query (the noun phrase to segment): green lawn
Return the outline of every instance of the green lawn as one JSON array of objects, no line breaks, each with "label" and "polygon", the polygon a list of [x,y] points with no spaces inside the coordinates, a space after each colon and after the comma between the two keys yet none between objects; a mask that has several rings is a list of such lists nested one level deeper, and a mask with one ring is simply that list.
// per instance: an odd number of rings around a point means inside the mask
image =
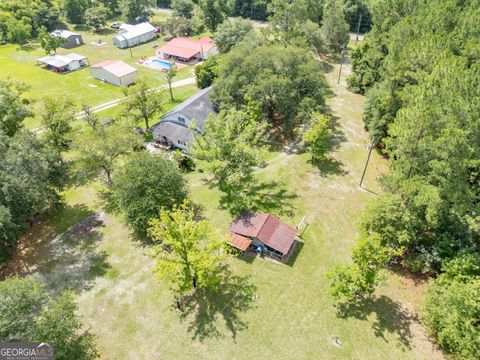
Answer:
[{"label": "green lawn", "polygon": [[[22,48],[17,45],[8,44],[0,46],[0,79],[8,77],[28,83],[31,87],[29,97],[37,100],[47,95],[69,94],[80,104],[86,104],[94,106],[123,96],[122,90],[118,87],[93,79],[88,68],[62,75],[48,71],[36,66],[36,59],[46,55],[37,44]],[[130,49],[118,49],[112,42],[112,36],[116,35],[116,30],[110,29],[103,29],[100,34],[95,34],[80,27],[68,26],[71,30],[81,33],[85,44],[72,49],[59,49],[57,53],[62,54],[74,52],[88,57],[90,65],[107,59],[122,60],[138,69],[139,77],[147,81],[151,87],[156,87],[167,83],[161,72],[137,64],[138,60],[144,56],[155,56],[154,44],[161,46],[164,42],[161,38],[157,40],[132,48],[130,53]],[[193,76],[192,66],[180,69],[174,80],[186,79]],[[36,128],[39,124],[38,118],[28,119],[26,125],[31,128]],[[156,14],[152,22],[156,24],[165,18],[165,14]],[[98,46],[91,43],[100,39],[107,44]],[[34,106],[37,111],[42,101],[37,101]]]},{"label": "green lawn", "polygon": [[[337,68],[329,68],[326,74],[336,96],[328,101],[338,119],[337,146],[331,162],[319,170],[310,164],[306,155],[270,154],[268,165],[257,172],[260,179],[283,182],[294,197],[287,201],[294,211],[292,216],[281,217],[294,226],[305,215],[309,224],[295,258],[287,265],[261,258],[233,259],[231,265],[235,275],[248,278],[241,283],[233,281],[223,289],[228,295],[216,298],[212,307],[199,306],[200,316],[183,318],[174,307],[168,286],[152,276],[152,259],[145,255],[147,250],[130,240],[128,231],[121,225],[119,217],[104,215],[105,226],[84,238],[87,245],[82,247],[82,241],[58,243],[53,235],[66,230],[88,214],[102,211],[96,195],[97,184],[71,189],[66,192],[67,207],[56,220],[36,227],[25,239],[29,245],[15,255],[16,263],[35,270],[54,292],[71,283],[79,290],[78,301],[80,313],[86,325],[95,333],[102,359],[377,359],[441,359],[441,354],[434,350],[414,316],[415,309],[421,300],[421,285],[410,284],[409,279],[393,273],[374,299],[361,308],[338,312],[326,291],[328,286],[326,273],[336,262],[349,262],[351,249],[357,235],[358,220],[367,203],[381,192],[376,179],[387,167],[386,161],[374,152],[364,183],[366,191],[357,187],[366,157],[368,141],[361,119],[364,98],[347,92],[344,85],[336,86]],[[191,194],[194,200],[204,206],[204,216],[222,233],[227,232],[231,216],[225,211],[218,208],[219,192],[206,187],[201,180],[206,174],[197,172],[188,175]],[[46,252],[41,249],[52,249],[52,243],[64,251],[56,251],[56,262],[41,262]],[[343,347],[336,346],[330,341],[338,335]],[[253,291],[254,297],[241,297],[246,289]]]}]

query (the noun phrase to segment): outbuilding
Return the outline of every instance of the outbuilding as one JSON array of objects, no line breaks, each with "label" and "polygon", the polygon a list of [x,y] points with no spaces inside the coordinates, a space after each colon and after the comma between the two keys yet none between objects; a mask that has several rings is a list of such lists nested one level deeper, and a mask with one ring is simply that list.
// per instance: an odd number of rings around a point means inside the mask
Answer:
[{"label": "outbuilding", "polygon": [[118,86],[127,86],[136,82],[137,77],[138,73],[137,69],[129,65],[122,61],[116,60],[108,60],[95,64],[91,66],[91,73],[93,78]]},{"label": "outbuilding", "polygon": [[121,25],[119,34],[113,37],[113,42],[117,47],[122,49],[132,47],[149,41],[155,38],[157,32],[156,28],[149,23],[145,22],[136,25],[126,24]]},{"label": "outbuilding", "polygon": [[66,30],[56,30],[51,33],[52,36],[60,37],[64,39],[64,44],[63,42],[60,46],[67,49],[79,46],[83,44],[83,39],[81,35],[77,33]]},{"label": "outbuilding", "polygon": [[283,222],[271,214],[243,213],[237,217],[231,225],[230,230],[232,234],[229,244],[234,247],[244,252],[249,248],[251,248],[259,253],[264,253],[281,261],[287,261],[292,253],[294,248],[298,230]]},{"label": "outbuilding", "polygon": [[76,70],[88,66],[88,60],[85,56],[74,53],[63,55],[54,54],[56,55],[51,55],[37,59],[37,63],[42,66],[43,65],[45,69],[62,74]]}]

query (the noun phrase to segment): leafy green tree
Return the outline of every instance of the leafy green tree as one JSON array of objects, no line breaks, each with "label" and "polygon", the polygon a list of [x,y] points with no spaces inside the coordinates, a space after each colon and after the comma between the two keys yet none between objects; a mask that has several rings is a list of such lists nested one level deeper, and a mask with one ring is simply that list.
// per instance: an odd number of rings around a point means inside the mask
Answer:
[{"label": "leafy green tree", "polygon": [[34,335],[36,339],[45,342],[53,343],[55,346],[55,359],[64,360],[76,359],[85,360],[97,359],[99,356],[95,346],[94,337],[88,330],[84,331],[80,331],[82,324],[76,312],[77,307],[74,301],[74,292],[66,291],[50,303],[48,308],[44,309],[40,314],[36,322]]},{"label": "leafy green tree", "polygon": [[242,111],[231,110],[222,112],[217,116],[211,115],[207,120],[202,134],[198,134],[192,147],[192,152],[195,158],[203,160],[206,167],[212,175],[212,179],[207,180],[209,185],[217,187],[223,194],[221,202],[232,206],[229,199],[236,198],[234,212],[248,210],[253,200],[249,195],[249,190],[256,181],[253,176],[254,168],[261,163],[263,156],[263,144],[267,126],[265,122],[261,122],[261,117],[256,104],[251,102],[249,108]]},{"label": "leafy green tree", "polygon": [[382,65],[384,55],[379,46],[367,39],[351,53],[352,61],[352,74],[348,79],[349,89],[354,92],[363,94],[376,83],[380,81],[381,77],[379,70]]},{"label": "leafy green tree", "polygon": [[258,101],[262,115],[267,119],[279,137],[291,137],[296,127],[310,120],[311,112],[317,112],[321,113],[325,111],[325,95],[328,87],[319,63],[313,59],[311,55],[302,48],[292,46],[253,44],[244,42],[224,55],[219,66],[219,74],[214,85],[214,90],[211,98],[222,109],[233,107],[240,109],[250,98]]},{"label": "leafy green tree", "polygon": [[201,89],[211,86],[218,75],[219,56],[211,56],[205,61],[201,64],[195,67],[195,74],[197,86]]},{"label": "leafy green tree", "polygon": [[199,0],[198,5],[201,12],[201,17],[205,25],[211,32],[215,32],[219,24],[221,24],[227,17],[229,13],[229,8],[228,4],[226,0]]},{"label": "leafy green tree", "polygon": [[267,20],[268,14],[267,7],[271,0],[233,0],[231,5],[232,9],[231,16],[237,17],[248,18],[258,20]]},{"label": "leafy green tree", "polygon": [[6,206],[0,204],[0,263],[3,263],[6,258],[8,254],[8,250],[10,246],[14,244],[21,234],[21,226],[15,223],[10,211]]},{"label": "leafy green tree", "polygon": [[333,52],[339,52],[344,48],[345,48],[349,40],[349,26],[345,19],[343,7],[341,0],[326,0],[323,12],[322,26],[321,29],[324,35],[325,42],[329,50]]},{"label": "leafy green tree", "polygon": [[301,46],[309,48],[318,56],[326,53],[326,46],[322,30],[318,24],[311,21],[312,20],[307,20],[306,22],[297,27],[296,31],[292,40],[292,43],[298,46]]},{"label": "leafy green tree", "polygon": [[107,22],[108,10],[105,5],[101,3],[97,3],[96,5],[89,8],[85,11],[84,18],[86,25],[93,27],[96,32],[100,31],[100,29],[106,26]]},{"label": "leafy green tree", "polygon": [[65,12],[65,15],[68,21],[75,24],[82,24],[84,21],[84,16],[85,12],[89,5],[89,0],[63,0],[63,8]]},{"label": "leafy green tree", "polygon": [[78,158],[82,170],[88,174],[96,174],[101,170],[106,177],[107,184],[111,184],[111,177],[116,165],[122,156],[126,155],[132,152],[135,148],[139,148],[142,144],[142,139],[134,133],[133,128],[122,122],[114,122],[113,124],[109,124],[93,126],[84,126],[76,132],[73,142],[73,147],[78,153]]},{"label": "leafy green tree", "polygon": [[6,37],[8,41],[12,43],[16,43],[22,45],[26,44],[31,37],[32,29],[31,25],[24,19],[20,20],[16,20],[15,18],[9,18],[6,23],[7,30]]},{"label": "leafy green tree", "polygon": [[402,253],[402,249],[395,249],[385,246],[382,238],[377,234],[373,234],[361,239],[357,244],[353,251],[353,256],[354,264],[350,266],[342,265],[336,266],[328,275],[330,282],[329,293],[334,297],[336,301],[353,302],[373,293],[376,287],[384,277],[382,273],[383,268],[394,258]]},{"label": "leafy green tree", "polygon": [[199,28],[196,26],[198,25],[195,19],[190,19],[179,16],[173,16],[168,17],[165,21],[160,24],[160,28],[162,33],[167,35],[171,38],[189,36],[195,34],[199,32]]},{"label": "leafy green tree", "polygon": [[65,184],[66,176],[66,170],[58,153],[51,148],[47,148],[35,135],[21,131],[17,132],[14,137],[10,138],[0,132],[0,178],[0,196],[1,220],[3,225],[0,246],[0,262],[4,263],[15,244],[21,232],[26,228],[27,222],[32,216],[40,214],[59,204],[60,197],[59,193]]},{"label": "leafy green tree", "polygon": [[220,53],[226,53],[239,42],[242,41],[246,34],[250,32],[253,28],[251,22],[247,20],[240,18],[231,18],[226,20],[219,25],[214,35],[214,41],[217,46]]},{"label": "leafy green tree", "polygon": [[46,28],[42,27],[39,31],[39,35],[38,37],[40,41],[41,46],[47,55],[50,55],[52,52],[56,54],[56,50],[65,42],[65,39],[59,36],[55,36],[48,33]]},{"label": "leafy green tree", "polygon": [[143,17],[148,19],[152,14],[152,8],[154,8],[156,4],[153,0],[121,0],[120,5],[121,10],[124,17],[128,23],[135,23],[138,18],[143,18]]},{"label": "leafy green tree", "polygon": [[6,279],[0,282],[0,340],[3,342],[24,340],[33,340],[34,325],[34,321],[38,313],[48,300],[48,296],[44,288],[39,281],[30,277],[22,278],[15,276]]},{"label": "leafy green tree", "polygon": [[115,15],[121,13],[120,6],[120,0],[99,0],[96,2],[103,4],[108,10],[108,15],[109,17],[113,15]]},{"label": "leafy green tree", "polygon": [[159,217],[150,220],[148,232],[151,238],[159,243],[155,246],[156,258],[156,265],[153,271],[162,279],[166,279],[171,285],[176,294],[182,295],[192,289],[197,290],[205,288],[213,288],[219,284],[221,270],[225,265],[224,261],[227,255],[225,247],[225,240],[217,236],[207,221],[203,219],[198,220],[193,210],[189,209],[189,203],[184,203],[180,206],[174,206],[171,211],[163,211]]},{"label": "leafy green tree", "polygon": [[160,94],[154,91],[143,81],[138,81],[135,85],[124,89],[125,96],[127,97],[124,107],[124,116],[135,122],[144,121],[147,130],[149,127],[149,120],[153,118],[157,113],[163,110],[162,106],[162,102]]},{"label": "leafy green tree", "polygon": [[[45,27],[49,31],[53,30],[55,25],[58,21],[60,13],[60,1],[54,0],[12,0],[0,2],[0,39],[8,40],[8,25],[10,22],[10,30],[17,32],[16,25],[19,25],[22,29],[18,28],[18,34],[27,39],[37,36],[41,27]],[[20,24],[15,24],[17,20]],[[28,36],[24,34],[22,33],[28,33]]]},{"label": "leafy green tree", "polygon": [[307,1],[303,0],[272,0],[268,5],[268,11],[270,14],[268,18],[270,25],[269,30],[274,34],[277,39],[288,43],[296,33],[298,28],[309,19]]},{"label": "leafy green tree", "polygon": [[480,313],[480,257],[477,252],[470,254],[464,254],[446,263],[443,269],[444,273],[432,282],[428,287],[423,316],[423,320],[435,335],[438,342],[447,352],[455,354],[463,359],[477,359],[480,355],[480,331],[478,327],[478,320]]},{"label": "leafy green tree", "polygon": [[329,119],[326,116],[318,114],[313,114],[313,122],[310,126],[305,132],[303,136],[309,152],[311,157],[312,162],[317,163],[325,159],[327,153],[330,148],[330,145],[332,132]]},{"label": "leafy green tree", "polygon": [[175,16],[182,17],[188,19],[192,18],[195,4],[192,0],[172,0],[171,5],[171,7]]},{"label": "leafy green tree", "polygon": [[111,189],[111,199],[115,207],[124,214],[124,221],[132,230],[135,238],[142,241],[148,241],[147,230],[149,220],[158,216],[160,212],[171,210],[173,206],[182,203],[187,196],[187,185],[179,170],[174,163],[161,157],[143,153],[139,153],[132,156],[113,178]]},{"label": "leafy green tree", "polygon": [[46,128],[44,135],[48,144],[59,151],[63,151],[68,149],[71,140],[70,135],[72,128],[72,123],[76,118],[77,107],[72,98],[66,96],[62,97],[46,97],[43,102],[42,121],[42,125]]},{"label": "leafy green tree", "polygon": [[27,118],[33,115],[28,106],[28,100],[22,95],[29,90],[29,86],[25,83],[8,79],[4,80],[0,80],[0,130],[6,135],[11,137],[15,135],[19,129],[21,129],[23,125],[23,121]]}]

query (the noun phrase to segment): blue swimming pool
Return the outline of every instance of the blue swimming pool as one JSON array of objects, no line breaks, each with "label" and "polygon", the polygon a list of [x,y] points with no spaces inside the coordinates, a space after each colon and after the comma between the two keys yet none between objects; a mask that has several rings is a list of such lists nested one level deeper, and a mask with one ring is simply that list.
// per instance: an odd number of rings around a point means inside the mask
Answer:
[{"label": "blue swimming pool", "polygon": [[154,59],[148,64],[149,66],[160,70],[169,69],[173,67],[173,64],[169,62],[164,60]]}]

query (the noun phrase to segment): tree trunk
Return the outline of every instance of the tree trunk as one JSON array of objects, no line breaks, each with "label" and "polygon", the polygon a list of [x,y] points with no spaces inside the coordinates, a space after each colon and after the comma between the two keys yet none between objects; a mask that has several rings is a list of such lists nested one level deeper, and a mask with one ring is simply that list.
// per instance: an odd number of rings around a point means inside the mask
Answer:
[{"label": "tree trunk", "polygon": [[150,129],[149,128],[149,125],[148,118],[146,117],[143,119],[145,120],[146,130]]},{"label": "tree trunk", "polygon": [[171,80],[169,81],[168,81],[170,93],[170,97],[173,102],[174,100],[172,88],[172,84],[171,86],[172,83]]},{"label": "tree trunk", "polygon": [[111,177],[111,171],[107,168],[105,167],[103,168],[106,174],[107,180],[107,185],[110,186],[111,186],[112,182]]},{"label": "tree trunk", "polygon": [[197,281],[196,277],[193,277],[192,279],[193,285],[193,289],[196,289],[197,287]]}]

